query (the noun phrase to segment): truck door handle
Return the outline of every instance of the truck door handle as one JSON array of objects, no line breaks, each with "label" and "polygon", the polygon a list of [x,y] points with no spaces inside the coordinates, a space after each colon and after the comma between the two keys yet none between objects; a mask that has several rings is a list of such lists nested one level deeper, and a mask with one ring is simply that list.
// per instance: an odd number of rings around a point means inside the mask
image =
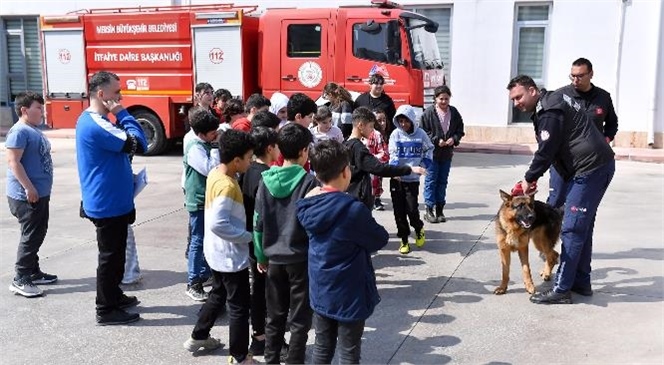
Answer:
[{"label": "truck door handle", "polygon": [[362,78],[355,75],[350,75],[352,76],[347,77],[347,80],[351,81],[358,82],[362,81]]},{"label": "truck door handle", "polygon": [[290,74],[280,77],[284,80],[289,81],[295,81],[297,78]]}]

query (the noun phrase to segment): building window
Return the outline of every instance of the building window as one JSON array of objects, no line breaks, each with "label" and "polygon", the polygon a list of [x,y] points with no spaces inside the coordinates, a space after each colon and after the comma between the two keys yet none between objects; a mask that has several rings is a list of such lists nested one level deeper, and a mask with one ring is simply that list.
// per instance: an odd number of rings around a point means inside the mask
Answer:
[{"label": "building window", "polygon": [[290,24],[287,29],[287,43],[288,45],[287,56],[293,58],[313,58],[320,57],[321,53],[321,24]]},{"label": "building window", "polygon": [[[547,30],[549,23],[550,6],[547,4],[540,4],[538,5],[516,5],[516,12],[515,37],[515,45],[513,75],[518,75],[522,74],[530,76],[541,88],[545,83],[545,78],[546,48]],[[512,107],[512,123],[530,122],[529,113],[523,113]]]}]

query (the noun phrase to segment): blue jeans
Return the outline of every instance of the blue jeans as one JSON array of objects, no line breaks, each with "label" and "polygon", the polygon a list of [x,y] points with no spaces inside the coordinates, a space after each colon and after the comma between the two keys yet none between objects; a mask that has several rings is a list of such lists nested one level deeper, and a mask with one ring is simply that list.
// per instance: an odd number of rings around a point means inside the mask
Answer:
[{"label": "blue jeans", "polygon": [[562,246],[560,258],[560,265],[556,274],[554,290],[560,293],[566,292],[573,288],[590,288],[591,259],[592,251],[592,239],[597,209],[613,177],[615,170],[615,160],[610,162],[585,175],[574,177],[570,184],[569,191],[566,195],[562,228]]},{"label": "blue jeans", "polygon": [[428,168],[424,183],[424,199],[427,207],[432,207],[437,204],[445,205],[446,201],[446,192],[451,165],[451,158],[450,160],[438,161],[433,160]]},{"label": "blue jeans", "polygon": [[140,278],[140,269],[137,252],[135,237],[133,229],[129,224],[128,229],[126,255],[124,274],[122,281],[123,284],[128,284],[137,282]]},{"label": "blue jeans", "polygon": [[569,189],[571,185],[571,181],[567,183],[552,165],[549,170],[550,174],[549,187],[549,195],[547,199],[547,204],[552,207],[556,209],[560,209],[563,205]]},{"label": "blue jeans", "polygon": [[199,210],[201,211],[189,212],[189,220],[191,232],[191,237],[188,255],[188,284],[202,283],[210,277],[211,273],[210,269],[205,259],[203,250],[204,234],[204,210]]}]

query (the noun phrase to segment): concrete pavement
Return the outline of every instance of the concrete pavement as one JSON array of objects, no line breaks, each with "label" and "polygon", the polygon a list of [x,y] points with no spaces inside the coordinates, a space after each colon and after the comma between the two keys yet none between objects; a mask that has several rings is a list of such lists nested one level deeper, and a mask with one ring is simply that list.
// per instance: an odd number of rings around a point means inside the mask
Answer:
[{"label": "concrete pavement", "polygon": [[[524,155],[458,153],[455,157],[448,190],[447,223],[427,225],[427,244],[408,255],[400,255],[391,208],[374,216],[391,232],[391,243],[373,258],[382,301],[366,325],[362,358],[364,363],[464,364],[599,363],[664,363],[664,165],[618,161],[616,176],[600,208],[595,229],[593,272],[594,297],[574,297],[574,305],[542,306],[530,304],[522,283],[517,257],[512,260],[510,289],[506,295],[496,296],[491,293],[500,280],[500,264],[496,248],[493,220],[500,203],[497,189],[509,189],[522,176],[531,157]],[[9,213],[6,203],[0,205],[0,341],[2,364],[211,364],[226,361],[227,348],[194,356],[181,348],[194,326],[198,305],[185,295],[186,263],[184,258],[187,218],[179,185],[181,154],[135,159],[135,168],[148,168],[149,185],[136,200],[138,215],[135,230],[144,281],[126,290],[142,301],[136,309],[143,319],[132,326],[95,327],[94,314],[96,247],[93,224],[78,217],[79,192],[73,139],[52,139],[56,182],[52,196],[49,232],[40,253],[42,269],[60,276],[57,285],[43,286],[45,297],[32,299],[14,296],[6,289],[12,278],[19,224]],[[227,317],[222,317],[211,334],[228,344]],[[2,186],[6,177],[5,151],[0,149]],[[538,272],[543,265],[531,251],[532,272]],[[546,178],[540,181],[540,199],[546,198]]]}]

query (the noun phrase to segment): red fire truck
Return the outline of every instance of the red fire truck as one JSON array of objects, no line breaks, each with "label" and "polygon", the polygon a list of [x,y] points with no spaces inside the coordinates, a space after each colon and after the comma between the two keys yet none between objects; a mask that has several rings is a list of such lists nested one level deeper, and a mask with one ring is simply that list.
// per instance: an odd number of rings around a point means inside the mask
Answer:
[{"label": "red fire truck", "polygon": [[105,70],[117,73],[121,80],[124,105],[143,126],[149,141],[148,155],[159,154],[185,133],[184,117],[193,100],[193,87],[199,82],[208,82],[216,88],[226,88],[235,96],[245,99],[254,92],[261,92],[268,97],[278,91],[288,95],[302,91],[316,100],[327,82],[336,82],[352,91],[367,92],[369,74],[380,73],[387,79],[385,89],[397,105],[405,103],[423,107],[425,91],[445,83],[443,68],[435,37],[438,24],[419,14],[403,10],[395,3],[374,0],[370,6],[317,9],[270,9],[259,15],[256,6],[235,6],[230,4],[151,7],[87,10],[60,16],[43,16],[41,20],[47,123],[54,128],[73,128],[80,113],[88,106],[87,79],[95,72]]}]

